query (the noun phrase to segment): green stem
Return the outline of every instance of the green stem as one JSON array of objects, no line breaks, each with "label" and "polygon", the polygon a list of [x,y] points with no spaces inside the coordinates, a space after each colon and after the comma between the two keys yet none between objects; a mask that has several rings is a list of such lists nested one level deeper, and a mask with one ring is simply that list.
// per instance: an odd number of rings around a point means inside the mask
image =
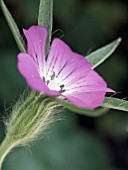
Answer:
[{"label": "green stem", "polygon": [[47,57],[50,47],[50,45],[52,33],[53,19],[53,0],[40,0],[39,10],[38,21],[38,25],[40,25],[46,27],[48,31],[48,36],[46,46],[46,55]]},{"label": "green stem", "polygon": [[14,144],[11,144],[13,143],[6,139],[8,138],[5,138],[5,139],[1,145],[0,148],[0,170],[2,170],[2,166],[3,162],[8,154],[12,149],[14,146]]}]

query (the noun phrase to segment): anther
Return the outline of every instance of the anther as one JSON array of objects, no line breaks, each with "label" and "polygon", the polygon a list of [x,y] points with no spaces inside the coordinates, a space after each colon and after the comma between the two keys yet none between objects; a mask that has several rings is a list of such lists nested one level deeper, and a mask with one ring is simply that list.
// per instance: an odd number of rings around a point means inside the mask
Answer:
[{"label": "anther", "polygon": [[61,91],[64,87],[64,84],[62,85],[60,85]]},{"label": "anther", "polygon": [[62,89],[58,92],[63,93],[67,90],[66,89]]},{"label": "anther", "polygon": [[55,72],[53,71],[51,76],[51,80],[53,80],[55,77]]},{"label": "anther", "polygon": [[43,75],[43,80],[45,83],[45,77]]},{"label": "anther", "polygon": [[66,91],[67,90],[63,89],[65,86],[63,83],[61,86],[60,84],[60,91],[58,91],[62,93]]},{"label": "anther", "polygon": [[48,79],[46,82],[47,86],[50,82]]}]

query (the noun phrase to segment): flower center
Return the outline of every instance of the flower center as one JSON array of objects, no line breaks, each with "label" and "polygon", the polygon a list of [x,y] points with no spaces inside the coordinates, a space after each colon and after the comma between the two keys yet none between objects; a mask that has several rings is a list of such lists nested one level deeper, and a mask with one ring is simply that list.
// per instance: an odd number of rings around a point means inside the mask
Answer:
[{"label": "flower center", "polygon": [[49,77],[49,79],[46,79],[43,75],[43,80],[48,87],[52,90],[55,90],[61,92],[59,93],[63,93],[67,90],[63,88],[66,86],[64,84],[60,84],[60,83],[55,81],[56,79],[55,80],[56,76],[56,75],[54,71],[52,71],[52,73]]}]

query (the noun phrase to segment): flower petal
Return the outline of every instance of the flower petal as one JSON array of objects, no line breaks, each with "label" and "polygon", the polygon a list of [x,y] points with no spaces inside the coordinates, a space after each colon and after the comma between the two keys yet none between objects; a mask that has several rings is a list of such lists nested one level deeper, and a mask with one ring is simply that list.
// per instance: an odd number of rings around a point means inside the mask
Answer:
[{"label": "flower petal", "polygon": [[46,72],[45,71],[46,67],[45,69],[45,47],[47,36],[47,29],[45,27],[39,26],[33,26],[31,27],[27,30],[23,29],[26,39],[27,37],[28,50],[28,54],[30,54],[38,65],[39,65],[40,72],[45,76]]},{"label": "flower petal", "polygon": [[93,70],[90,70],[83,78],[79,79],[78,78],[76,82],[72,83],[74,84],[69,83],[69,85],[65,86],[66,91],[63,94],[69,101],[76,105],[80,107],[88,108],[89,109],[93,109],[99,106],[101,106],[105,96],[105,93],[109,91],[110,92],[115,92],[112,90],[107,88],[106,82]]},{"label": "flower petal", "polygon": [[70,102],[79,107],[81,107],[87,109],[94,109],[102,105],[103,99],[104,101],[105,92],[101,92],[97,91],[98,92],[91,92],[81,93],[71,94],[65,97],[70,101]]},{"label": "flower petal", "polygon": [[65,87],[67,91],[66,90],[66,94],[74,93],[79,92],[84,92],[99,91],[105,91],[105,92],[107,91],[107,87],[106,83],[101,76],[97,75],[99,74],[97,73],[93,70],[89,70],[86,75],[83,75],[83,77],[78,77],[74,83],[71,83],[69,80],[69,85],[68,83]]},{"label": "flower petal", "polygon": [[35,62],[31,56],[29,54],[25,53],[20,53],[18,56],[18,68],[20,72],[26,80],[29,86],[34,89],[40,92],[50,95],[56,96],[60,95],[60,93],[56,91],[50,90],[47,86],[43,81],[40,76],[38,68]]},{"label": "flower petal", "polygon": [[53,83],[57,82],[59,87],[61,84],[65,84],[72,80],[73,81],[74,81],[79,77],[84,74],[84,76],[87,72],[87,71],[91,69],[92,65],[82,56],[76,53],[72,52],[72,50],[61,40],[56,38],[56,39],[53,40],[52,44],[48,58],[47,63],[47,79],[48,79],[52,78],[50,77],[52,73],[55,73],[55,75]]},{"label": "flower petal", "polygon": [[106,92],[109,92],[114,93],[115,91],[113,89],[107,88]]}]

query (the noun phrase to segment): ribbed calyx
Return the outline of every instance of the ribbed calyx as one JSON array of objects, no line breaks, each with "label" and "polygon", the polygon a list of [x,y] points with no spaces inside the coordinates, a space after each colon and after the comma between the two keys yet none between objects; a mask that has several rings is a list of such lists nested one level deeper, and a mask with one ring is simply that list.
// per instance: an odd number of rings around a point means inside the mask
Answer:
[{"label": "ribbed calyx", "polygon": [[56,109],[59,105],[49,97],[39,94],[36,92],[34,91],[24,99],[23,98],[19,100],[12,110],[12,114],[11,114],[9,119],[6,121],[7,131],[5,139],[2,144],[0,148],[0,163],[1,165],[3,161],[6,156],[13,148],[18,146],[21,145],[25,145],[32,141],[36,139],[41,132],[53,121],[53,115],[56,113],[57,109]]}]

